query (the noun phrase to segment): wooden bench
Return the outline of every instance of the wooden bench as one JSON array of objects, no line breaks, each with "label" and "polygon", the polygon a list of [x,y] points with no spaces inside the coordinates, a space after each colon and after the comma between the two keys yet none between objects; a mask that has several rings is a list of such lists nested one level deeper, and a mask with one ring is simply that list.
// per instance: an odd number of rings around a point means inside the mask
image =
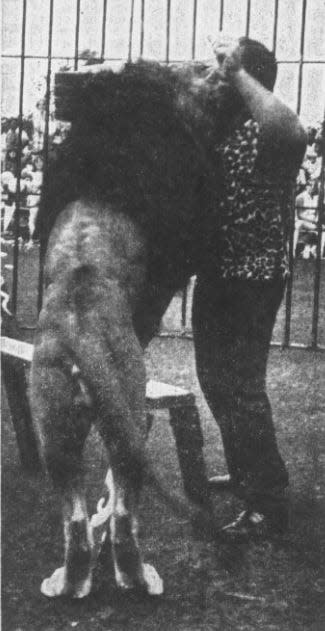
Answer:
[{"label": "wooden bench", "polygon": [[[148,380],[146,390],[146,401],[147,411],[150,419],[156,410],[168,410],[170,422],[174,436],[185,490],[188,496],[195,500],[200,498],[206,487],[206,480],[203,456],[203,439],[195,397],[193,393],[180,387],[157,381]],[[36,451],[36,443],[31,420],[29,407],[26,403],[27,399],[26,386],[21,380],[21,371],[31,363],[33,354],[33,345],[13,338],[2,336],[1,341],[1,355],[3,367],[4,379],[10,411],[15,429],[21,460],[24,467],[30,470],[39,469],[39,461]]]}]

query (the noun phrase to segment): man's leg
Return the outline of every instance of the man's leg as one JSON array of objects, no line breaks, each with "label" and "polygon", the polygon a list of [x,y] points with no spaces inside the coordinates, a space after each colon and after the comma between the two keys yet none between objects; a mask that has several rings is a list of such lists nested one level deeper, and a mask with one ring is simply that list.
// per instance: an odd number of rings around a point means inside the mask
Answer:
[{"label": "man's leg", "polygon": [[284,499],[284,489],[288,483],[288,476],[277,447],[270,406],[265,388],[266,364],[275,317],[283,295],[284,284],[282,280],[265,282],[239,280],[211,282],[199,279],[195,291],[193,306],[193,323],[197,370],[202,389],[221,430],[227,464],[235,492],[247,502],[248,510],[267,515],[271,519]]}]

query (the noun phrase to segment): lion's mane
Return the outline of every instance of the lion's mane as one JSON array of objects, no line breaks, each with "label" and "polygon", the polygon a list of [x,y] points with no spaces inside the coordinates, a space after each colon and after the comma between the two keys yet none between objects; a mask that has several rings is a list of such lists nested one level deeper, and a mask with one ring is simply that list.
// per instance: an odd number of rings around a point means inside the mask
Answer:
[{"label": "lion's mane", "polygon": [[217,221],[217,201],[220,182],[218,161],[215,147],[226,131],[227,111],[218,106],[217,87],[206,79],[208,67],[202,64],[193,63],[174,68],[151,62],[128,63],[120,73],[107,70],[85,75],[76,85],[71,74],[64,84],[57,83],[57,116],[71,120],[71,130],[50,161],[45,183],[38,225],[39,231],[45,242],[57,217],[67,203],[80,198],[99,201],[134,216],[148,234],[148,239],[171,253],[182,246],[184,256],[193,256],[193,242],[199,247],[198,233],[204,233],[207,219],[212,214]]}]

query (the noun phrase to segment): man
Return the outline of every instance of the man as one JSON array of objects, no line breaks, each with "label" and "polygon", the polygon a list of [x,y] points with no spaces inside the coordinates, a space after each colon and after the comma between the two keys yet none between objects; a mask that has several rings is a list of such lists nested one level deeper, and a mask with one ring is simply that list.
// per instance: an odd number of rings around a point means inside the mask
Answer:
[{"label": "man", "polygon": [[283,295],[288,271],[286,249],[286,222],[291,188],[303,156],[306,142],[305,133],[296,115],[272,94],[277,68],[274,55],[259,43],[242,37],[237,43],[223,42],[214,46],[217,63],[214,73],[222,86],[228,89],[232,116],[231,132],[218,150],[222,164],[224,187],[220,207],[222,220],[214,234],[211,226],[212,239],[197,279],[193,302],[193,327],[198,377],[206,399],[220,427],[229,475],[210,479],[211,488],[229,488],[246,502],[246,508],[234,522],[223,527],[221,531],[226,540],[240,540],[284,531],[287,525],[288,513],[285,489],[288,484],[288,474],[277,447],[270,406],[265,387],[266,365],[273,326]]},{"label": "man", "polygon": [[302,254],[303,258],[310,258],[310,256],[316,256],[316,245],[311,242],[311,238],[317,239],[318,219],[318,191],[317,180],[309,180],[306,185],[306,189],[296,197],[296,211],[294,237],[293,244],[293,251],[294,255],[297,255],[297,247],[301,234],[306,237]]}]

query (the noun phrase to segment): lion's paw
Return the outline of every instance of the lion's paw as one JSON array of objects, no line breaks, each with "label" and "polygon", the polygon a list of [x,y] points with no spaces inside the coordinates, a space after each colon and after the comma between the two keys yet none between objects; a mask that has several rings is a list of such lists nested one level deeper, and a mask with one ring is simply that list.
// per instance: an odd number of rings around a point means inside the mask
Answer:
[{"label": "lion's paw", "polygon": [[55,570],[51,577],[44,579],[41,585],[41,593],[46,596],[50,598],[66,595],[68,592],[68,587],[66,579],[66,569],[64,566]]},{"label": "lion's paw", "polygon": [[144,581],[148,594],[153,596],[157,596],[162,594],[164,590],[164,586],[163,581],[153,566],[145,563],[142,567],[143,573],[143,577]]},{"label": "lion's paw", "polygon": [[64,566],[55,570],[51,577],[44,579],[41,585],[41,593],[49,598],[53,598],[68,595],[74,598],[80,599],[89,595],[91,588],[91,578],[88,578],[78,584],[74,589],[68,584],[66,576],[66,569]]}]

